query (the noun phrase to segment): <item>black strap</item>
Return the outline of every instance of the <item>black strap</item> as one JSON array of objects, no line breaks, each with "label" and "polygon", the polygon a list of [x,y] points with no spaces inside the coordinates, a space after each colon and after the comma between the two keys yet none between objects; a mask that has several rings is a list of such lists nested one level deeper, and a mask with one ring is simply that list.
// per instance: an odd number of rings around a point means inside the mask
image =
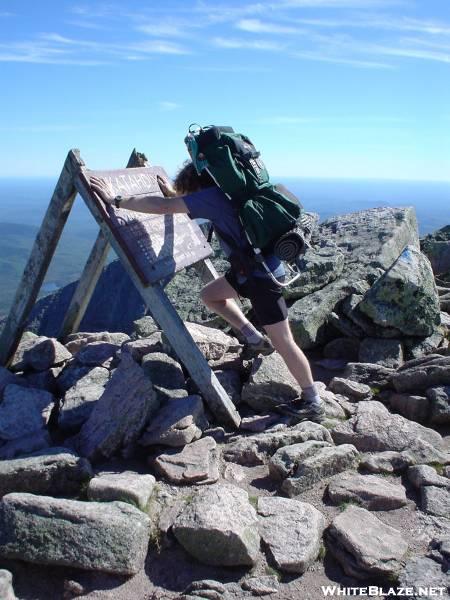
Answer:
[{"label": "black strap", "polygon": [[211,222],[210,224],[207,238],[207,242],[210,243],[211,243],[213,234],[214,232],[214,226]]}]

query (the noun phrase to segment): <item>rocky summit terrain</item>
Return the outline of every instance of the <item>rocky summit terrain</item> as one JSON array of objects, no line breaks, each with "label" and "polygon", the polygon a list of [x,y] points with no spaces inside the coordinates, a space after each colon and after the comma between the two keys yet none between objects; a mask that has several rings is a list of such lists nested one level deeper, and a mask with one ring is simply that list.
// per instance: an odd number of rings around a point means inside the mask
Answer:
[{"label": "rocky summit terrain", "polygon": [[[177,275],[166,288],[194,339],[239,410],[242,420],[239,430],[229,430],[217,422],[166,339],[144,307],[118,261],[105,268],[79,331],[60,342],[56,335],[75,284],[37,302],[9,369],[0,366],[0,598],[7,600],[111,599],[115,600],[186,599],[234,600],[263,596],[279,600],[319,600],[325,596],[322,586],[367,588],[364,597],[380,597],[367,589],[410,588],[409,598],[450,598],[450,226],[420,240],[414,208],[379,208],[340,216],[315,225],[314,246],[302,259],[302,276],[286,294],[293,334],[310,359],[327,415],[322,423],[299,422],[279,409],[299,396],[298,386],[277,353],[244,361],[242,343],[197,302],[200,283],[192,267]],[[440,588],[441,593],[419,593],[419,587]],[[216,255],[216,267],[223,271],[224,261]]]}]

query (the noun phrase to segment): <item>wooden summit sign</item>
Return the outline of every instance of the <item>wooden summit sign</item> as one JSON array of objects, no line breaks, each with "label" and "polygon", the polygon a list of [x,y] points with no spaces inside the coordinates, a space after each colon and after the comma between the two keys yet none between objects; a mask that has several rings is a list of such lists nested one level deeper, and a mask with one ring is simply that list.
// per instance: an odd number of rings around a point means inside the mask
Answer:
[{"label": "wooden summit sign", "polygon": [[89,186],[89,177],[94,175],[105,179],[114,195],[161,194],[156,176],[169,180],[165,172],[161,167],[148,167],[144,156],[133,151],[127,169],[111,171],[91,171],[87,169],[77,150],[71,150],[68,154],[21,279],[11,309],[0,337],[0,364],[6,367],[10,364],[24,331],[27,319],[36,299],[77,193],[81,195],[99,226],[100,230],[73,295],[58,337],[63,343],[69,334],[77,331],[105,263],[110,247],[114,249],[128,275],[140,294],[150,313],[164,332],[171,346],[188,371],[211,410],[222,423],[238,427],[240,423],[239,414],[165,293],[159,281],[192,264],[206,283],[218,276],[208,257],[212,252],[199,227],[184,214],[172,215],[154,215],[116,208],[99,199]]},{"label": "wooden summit sign", "polygon": [[109,227],[133,265],[144,286],[161,280],[211,255],[212,251],[198,225],[185,214],[165,215],[157,215],[116,208],[112,205],[105,204],[89,187],[89,180],[91,176],[102,178],[106,181],[112,196],[121,195],[162,195],[157,179],[158,174],[164,181],[170,181],[162,167],[144,167],[110,171],[92,171],[84,168],[80,169],[80,179],[85,191],[96,204],[104,221]]}]

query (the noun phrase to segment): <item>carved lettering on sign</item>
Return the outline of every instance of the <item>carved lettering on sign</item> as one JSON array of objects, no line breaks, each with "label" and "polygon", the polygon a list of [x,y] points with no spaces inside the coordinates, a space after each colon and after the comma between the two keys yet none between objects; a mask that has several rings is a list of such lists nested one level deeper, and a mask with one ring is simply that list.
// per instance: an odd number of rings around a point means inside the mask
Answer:
[{"label": "carved lettering on sign", "polygon": [[[166,215],[157,215],[122,209],[117,209],[112,205],[102,204],[106,222],[130,259],[144,285],[154,283],[171,275],[211,255],[212,250],[197,223],[184,214]],[[168,181],[168,176],[161,167],[145,167],[110,171],[96,171],[84,170],[83,174],[86,180],[91,176],[102,177],[106,182],[112,196],[121,195],[138,195],[143,194],[162,195],[157,180],[157,175]],[[91,190],[94,201],[100,202]]]}]

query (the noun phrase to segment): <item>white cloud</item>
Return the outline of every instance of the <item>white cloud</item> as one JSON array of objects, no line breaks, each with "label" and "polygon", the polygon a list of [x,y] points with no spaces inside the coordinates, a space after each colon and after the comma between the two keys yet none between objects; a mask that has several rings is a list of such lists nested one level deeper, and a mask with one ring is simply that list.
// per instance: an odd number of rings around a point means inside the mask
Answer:
[{"label": "white cloud", "polygon": [[303,25],[308,25],[316,27],[343,29],[341,28],[349,28],[372,29],[398,31],[409,31],[433,35],[441,34],[450,35],[450,24],[441,22],[415,19],[402,16],[396,16],[382,15],[374,13],[364,13],[359,16],[354,16],[351,18],[295,18],[293,22]]},{"label": "white cloud", "polygon": [[255,33],[271,33],[278,34],[276,33],[287,34],[294,34],[299,33],[299,29],[288,26],[280,25],[275,23],[271,23],[263,22],[257,19],[242,19],[237,22],[235,26],[239,29],[245,31]]},{"label": "white cloud", "polygon": [[250,40],[216,37],[212,41],[215,46],[227,49],[252,49],[259,50],[278,51],[283,50],[285,46],[276,42],[274,42],[263,40]]},{"label": "white cloud", "polygon": [[408,58],[416,58],[420,59],[446,63],[450,64],[450,53],[430,51],[414,48],[400,48],[377,45],[374,45],[371,49],[372,52],[384,55]]},{"label": "white cloud", "polygon": [[291,54],[292,57],[300,59],[340,64],[361,68],[372,69],[395,69],[393,65],[387,63],[348,57],[344,56],[333,55],[325,53],[321,53],[320,51],[299,51]]},{"label": "white cloud", "polygon": [[140,31],[148,35],[158,37],[181,37],[186,35],[186,28],[172,23],[165,23],[153,22],[151,23],[137,26],[136,30]]},{"label": "white cloud", "polygon": [[160,109],[163,111],[172,111],[177,109],[181,107],[178,103],[171,101],[161,101],[159,104]]},{"label": "white cloud", "polygon": [[71,38],[55,33],[41,33],[37,39],[25,42],[18,42],[11,44],[0,44],[0,62],[21,62],[51,64],[60,64],[86,66],[93,66],[109,64],[114,60],[132,61],[139,60],[146,60],[152,54],[182,55],[189,54],[190,50],[172,42],[161,40],[145,40],[141,42],[118,44]]}]

